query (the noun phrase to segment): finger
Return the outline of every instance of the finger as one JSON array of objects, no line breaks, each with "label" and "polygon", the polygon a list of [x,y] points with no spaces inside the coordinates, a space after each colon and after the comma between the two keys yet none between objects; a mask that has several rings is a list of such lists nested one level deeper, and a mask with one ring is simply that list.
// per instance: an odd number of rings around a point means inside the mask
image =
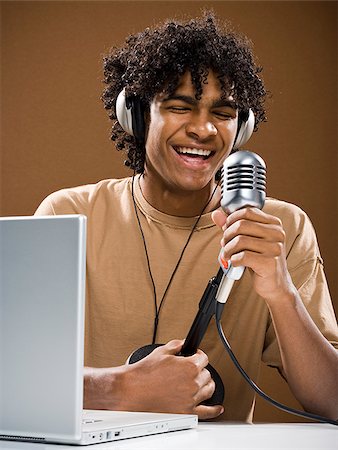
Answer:
[{"label": "finger", "polygon": [[[206,368],[204,368],[200,373],[199,380],[199,384],[201,388],[208,385],[211,381],[214,385],[214,382],[211,376],[211,375],[210,371]],[[211,395],[213,393],[212,391]]]},{"label": "finger", "polygon": [[[204,389],[207,385],[207,389],[210,390],[211,388],[211,392],[209,397],[206,397],[201,399],[197,399],[196,403],[199,403],[207,398],[209,398],[213,393],[214,387],[214,382],[208,369],[205,368],[200,371],[196,380],[199,390]],[[211,382],[211,386],[209,386],[210,384]]]},{"label": "finger", "polygon": [[263,239],[266,241],[275,242],[285,242],[285,233],[283,229],[280,225],[274,224],[265,224],[257,222],[253,222],[245,219],[240,219],[227,227],[224,233],[222,241],[225,243],[229,241],[235,237],[240,235]]},{"label": "finger", "polygon": [[225,224],[227,219],[227,216],[221,208],[218,209],[212,212],[211,217],[214,223],[218,226],[222,228]]},{"label": "finger", "polygon": [[233,264],[237,261],[238,262],[245,257],[246,252],[254,253],[258,255],[262,255],[273,258],[281,256],[283,254],[284,244],[281,242],[275,242],[266,241],[260,238],[256,238],[245,236],[237,236],[235,237],[223,247],[222,259],[223,257],[226,261],[230,259]]},{"label": "finger", "polygon": [[209,362],[207,355],[201,350],[199,348],[196,353],[193,355],[185,358],[189,359],[199,368],[203,368],[207,366]]},{"label": "finger", "polygon": [[223,235],[231,238],[240,234],[248,236],[264,238],[264,239],[272,241],[285,241],[285,233],[282,227],[278,224],[255,222],[245,219],[240,219],[227,227]]},{"label": "finger", "polygon": [[282,225],[280,219],[276,217],[266,213],[260,209],[251,207],[246,207],[248,208],[243,208],[236,211],[231,214],[227,217],[226,224],[227,229],[231,224],[241,219],[245,219],[250,221],[268,224],[275,224]]},{"label": "finger", "polygon": [[202,386],[198,391],[194,397],[194,400],[197,405],[208,399],[210,399],[213,394],[215,390],[215,384],[214,380],[210,377],[207,383]]},{"label": "finger", "polygon": [[243,266],[247,267],[251,269],[259,276],[264,278],[273,274],[277,271],[279,263],[277,257],[268,257],[264,255],[260,255],[256,253],[248,251],[245,251],[232,256],[231,261],[234,266]]},{"label": "finger", "polygon": [[198,416],[200,420],[204,420],[211,419],[217,417],[224,412],[224,409],[222,405],[209,406],[203,405],[197,405],[199,406],[195,407],[193,412],[198,415]]}]

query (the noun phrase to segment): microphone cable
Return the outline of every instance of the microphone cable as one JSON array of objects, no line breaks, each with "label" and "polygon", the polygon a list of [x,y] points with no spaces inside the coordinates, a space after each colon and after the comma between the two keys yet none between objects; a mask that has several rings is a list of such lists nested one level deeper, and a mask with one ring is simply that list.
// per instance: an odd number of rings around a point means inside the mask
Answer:
[{"label": "microphone cable", "polygon": [[233,352],[229,343],[224,333],[221,322],[221,318],[224,307],[224,303],[216,301],[215,310],[215,317],[217,328],[218,333],[223,344],[227,352],[235,366],[245,380],[256,393],[265,400],[281,410],[291,414],[316,421],[323,423],[326,423],[338,426],[338,421],[334,420],[314,414],[303,411],[298,410],[287,406],[273,399],[263,392],[249,376],[241,366]]},{"label": "microphone cable", "polygon": [[[135,198],[135,193],[134,184],[136,180],[136,174],[134,169],[134,171],[131,182],[131,192],[134,209],[144,248],[148,271],[150,278],[153,291],[153,295],[155,312],[153,330],[152,345],[155,345],[158,329],[160,312],[166,298],[166,296],[183,257],[187,247],[192,237],[203,214],[213,198],[219,186],[219,182],[216,182],[215,186],[208,200],[203,209],[193,224],[183,248],[182,249],[177,262],[172,272],[163,294],[158,305],[156,287],[151,268],[150,259],[143,229],[141,223]],[[141,186],[139,186],[141,191],[142,194]]]}]

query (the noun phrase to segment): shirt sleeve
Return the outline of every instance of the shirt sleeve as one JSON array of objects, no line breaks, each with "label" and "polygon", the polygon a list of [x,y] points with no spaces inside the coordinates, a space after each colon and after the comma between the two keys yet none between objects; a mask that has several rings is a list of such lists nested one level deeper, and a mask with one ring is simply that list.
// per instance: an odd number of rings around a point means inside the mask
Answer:
[{"label": "shirt sleeve", "polygon": [[[338,348],[338,332],[336,319],[324,271],[323,261],[321,257],[314,229],[307,215],[299,208],[293,205],[284,204],[284,206],[278,210],[276,215],[278,215],[282,221],[287,238],[286,246],[287,254],[287,264],[293,282],[297,289],[304,304],[312,319],[325,338],[336,348]],[[266,334],[264,349],[262,357],[262,361],[268,365],[273,367],[282,368],[282,363],[273,324],[270,318]]]},{"label": "shirt sleeve", "polygon": [[57,215],[78,214],[82,214],[87,215],[88,203],[88,194],[84,188],[80,187],[79,188],[63,189],[53,193],[47,196],[41,203],[33,215],[39,216],[46,215]]}]

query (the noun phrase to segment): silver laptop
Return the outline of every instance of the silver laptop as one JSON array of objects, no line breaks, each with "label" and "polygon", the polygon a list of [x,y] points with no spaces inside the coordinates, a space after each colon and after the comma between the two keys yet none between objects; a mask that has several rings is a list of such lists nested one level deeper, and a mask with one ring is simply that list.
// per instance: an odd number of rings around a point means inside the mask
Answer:
[{"label": "silver laptop", "polygon": [[16,217],[0,218],[0,439],[63,443],[85,445],[196,427],[198,418],[193,415],[97,411],[83,411],[83,369],[85,284],[86,262],[85,252],[86,238],[86,217],[79,215],[40,217]]}]

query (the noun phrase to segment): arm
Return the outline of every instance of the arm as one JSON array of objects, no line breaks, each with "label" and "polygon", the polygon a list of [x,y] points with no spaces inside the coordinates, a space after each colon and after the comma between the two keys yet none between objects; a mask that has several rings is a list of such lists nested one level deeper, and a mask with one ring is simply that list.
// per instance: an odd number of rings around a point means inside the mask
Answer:
[{"label": "arm", "polygon": [[271,315],[281,354],[284,375],[294,394],[306,410],[334,419],[338,418],[338,353],[322,335],[312,320],[305,307],[287,269],[285,250],[285,235],[280,219],[253,208],[247,208],[235,212],[228,217],[220,210],[214,211],[213,216],[214,222],[223,228],[224,232],[222,243],[225,259],[231,259],[233,266],[243,265],[251,269],[253,276],[253,286],[257,293],[265,300]]},{"label": "arm", "polygon": [[[183,413],[193,413],[198,415],[200,419],[207,419],[216,417],[222,413],[224,408],[220,405],[211,407],[198,404],[212,396],[215,386],[209,371],[204,368],[208,363],[208,357],[200,350],[194,355],[190,357],[180,357],[175,355],[181,351],[182,341],[171,341],[166,345],[155,350],[148,356],[135,364],[116,367],[102,368],[86,367],[84,373],[84,408],[89,409],[99,409],[160,412]],[[85,195],[77,195],[77,188],[55,193],[45,199],[37,210],[36,215],[55,214],[75,214],[80,212],[86,214],[87,203]]]},{"label": "arm", "polygon": [[183,341],[171,341],[164,346],[159,347],[146,357],[137,363],[113,368],[85,368],[84,381],[84,409],[99,409],[160,412],[197,414],[200,419],[208,419],[216,417],[222,413],[224,408],[220,405],[212,406],[199,405],[201,402],[211,397],[215,386],[210,374],[205,368],[208,363],[208,358],[200,349],[192,357],[181,357],[176,355],[181,349]]}]

